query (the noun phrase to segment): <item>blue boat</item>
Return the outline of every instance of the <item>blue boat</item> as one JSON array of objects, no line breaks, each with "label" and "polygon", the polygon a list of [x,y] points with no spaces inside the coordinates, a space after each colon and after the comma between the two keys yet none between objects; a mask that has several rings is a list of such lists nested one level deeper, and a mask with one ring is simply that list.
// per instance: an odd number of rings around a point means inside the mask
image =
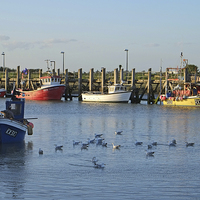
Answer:
[{"label": "blue boat", "polygon": [[25,137],[26,132],[29,136],[33,134],[33,124],[26,119],[24,117],[25,99],[21,98],[22,99],[18,99],[13,95],[13,96],[10,100],[6,100],[6,110],[0,112],[4,115],[0,115],[0,144],[9,143],[14,143],[23,142]]}]

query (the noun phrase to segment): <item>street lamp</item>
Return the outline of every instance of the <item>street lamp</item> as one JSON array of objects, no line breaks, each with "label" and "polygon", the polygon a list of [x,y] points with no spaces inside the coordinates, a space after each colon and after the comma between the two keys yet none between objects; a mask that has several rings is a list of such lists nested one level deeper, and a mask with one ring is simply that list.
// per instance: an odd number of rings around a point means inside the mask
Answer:
[{"label": "street lamp", "polygon": [[127,80],[128,68],[128,49],[124,49],[125,52],[126,50],[126,78]]},{"label": "street lamp", "polygon": [[63,76],[64,74],[64,52],[62,50],[61,54],[63,54]]},{"label": "street lamp", "polygon": [[5,65],[5,53],[3,51],[1,55],[3,56],[3,71],[4,73]]}]

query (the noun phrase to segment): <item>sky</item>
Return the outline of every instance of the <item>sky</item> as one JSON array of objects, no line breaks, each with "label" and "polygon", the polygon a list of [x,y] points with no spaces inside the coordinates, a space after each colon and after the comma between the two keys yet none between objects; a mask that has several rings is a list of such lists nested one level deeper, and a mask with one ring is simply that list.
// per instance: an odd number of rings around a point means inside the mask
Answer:
[{"label": "sky", "polygon": [[[181,60],[180,56],[183,51],[183,59],[188,59],[188,63],[196,65],[200,68],[199,50],[200,44],[200,0],[95,0],[0,0],[0,51],[5,53],[5,56],[1,55],[0,60],[0,66],[3,66],[3,61],[5,58],[5,66],[16,70],[20,64],[20,69],[38,69],[47,70],[47,60],[55,61],[55,68],[63,72],[63,54],[64,56],[64,68],[71,72],[77,72],[81,67],[83,72],[88,72],[92,68],[100,71],[102,67],[106,67],[106,71],[112,71],[120,65],[126,70],[126,58],[127,52],[123,50],[128,48],[128,70],[135,68],[135,72],[147,71],[150,67],[154,72],[159,71],[161,66],[164,72],[168,67],[173,68],[180,67]],[[48,61],[50,69],[54,67]]]}]

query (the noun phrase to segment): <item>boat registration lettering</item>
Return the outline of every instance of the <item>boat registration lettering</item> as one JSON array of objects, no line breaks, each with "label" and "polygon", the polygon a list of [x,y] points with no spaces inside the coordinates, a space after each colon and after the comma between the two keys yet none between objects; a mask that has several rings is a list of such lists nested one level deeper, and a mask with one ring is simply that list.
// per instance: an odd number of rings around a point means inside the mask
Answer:
[{"label": "boat registration lettering", "polygon": [[8,128],[5,133],[8,135],[13,136],[11,137],[16,137],[16,136],[18,132],[13,130],[9,128]]},{"label": "boat registration lettering", "polygon": [[195,105],[200,105],[200,100],[195,100]]}]

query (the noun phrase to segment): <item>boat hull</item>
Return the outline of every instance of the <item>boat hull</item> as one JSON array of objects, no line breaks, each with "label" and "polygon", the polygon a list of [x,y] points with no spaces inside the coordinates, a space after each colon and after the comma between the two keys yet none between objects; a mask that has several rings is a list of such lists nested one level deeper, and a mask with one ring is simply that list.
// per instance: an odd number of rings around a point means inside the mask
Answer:
[{"label": "boat hull", "polygon": [[6,94],[6,90],[2,88],[1,90],[0,88],[0,97],[4,97]]},{"label": "boat hull", "polygon": [[25,135],[27,130],[27,126],[20,122],[15,120],[5,119],[7,118],[1,118],[0,121],[0,143],[16,143],[24,141]]},{"label": "boat hull", "polygon": [[39,90],[28,91],[24,91],[16,90],[20,92],[20,95],[16,95],[17,98],[24,98],[28,100],[60,100],[63,95],[65,90],[65,86],[63,85],[59,85],[61,86],[55,86],[43,88],[37,89]]},{"label": "boat hull", "polygon": [[87,93],[83,93],[82,96],[82,101],[89,102],[126,102],[126,103],[128,102],[130,98],[131,92],[120,92],[120,93],[104,94]]},{"label": "boat hull", "polygon": [[163,101],[163,105],[172,106],[191,106],[200,107],[200,97],[195,96],[191,97],[193,96],[186,98],[185,99],[177,100],[175,98],[173,99],[167,99]]}]

